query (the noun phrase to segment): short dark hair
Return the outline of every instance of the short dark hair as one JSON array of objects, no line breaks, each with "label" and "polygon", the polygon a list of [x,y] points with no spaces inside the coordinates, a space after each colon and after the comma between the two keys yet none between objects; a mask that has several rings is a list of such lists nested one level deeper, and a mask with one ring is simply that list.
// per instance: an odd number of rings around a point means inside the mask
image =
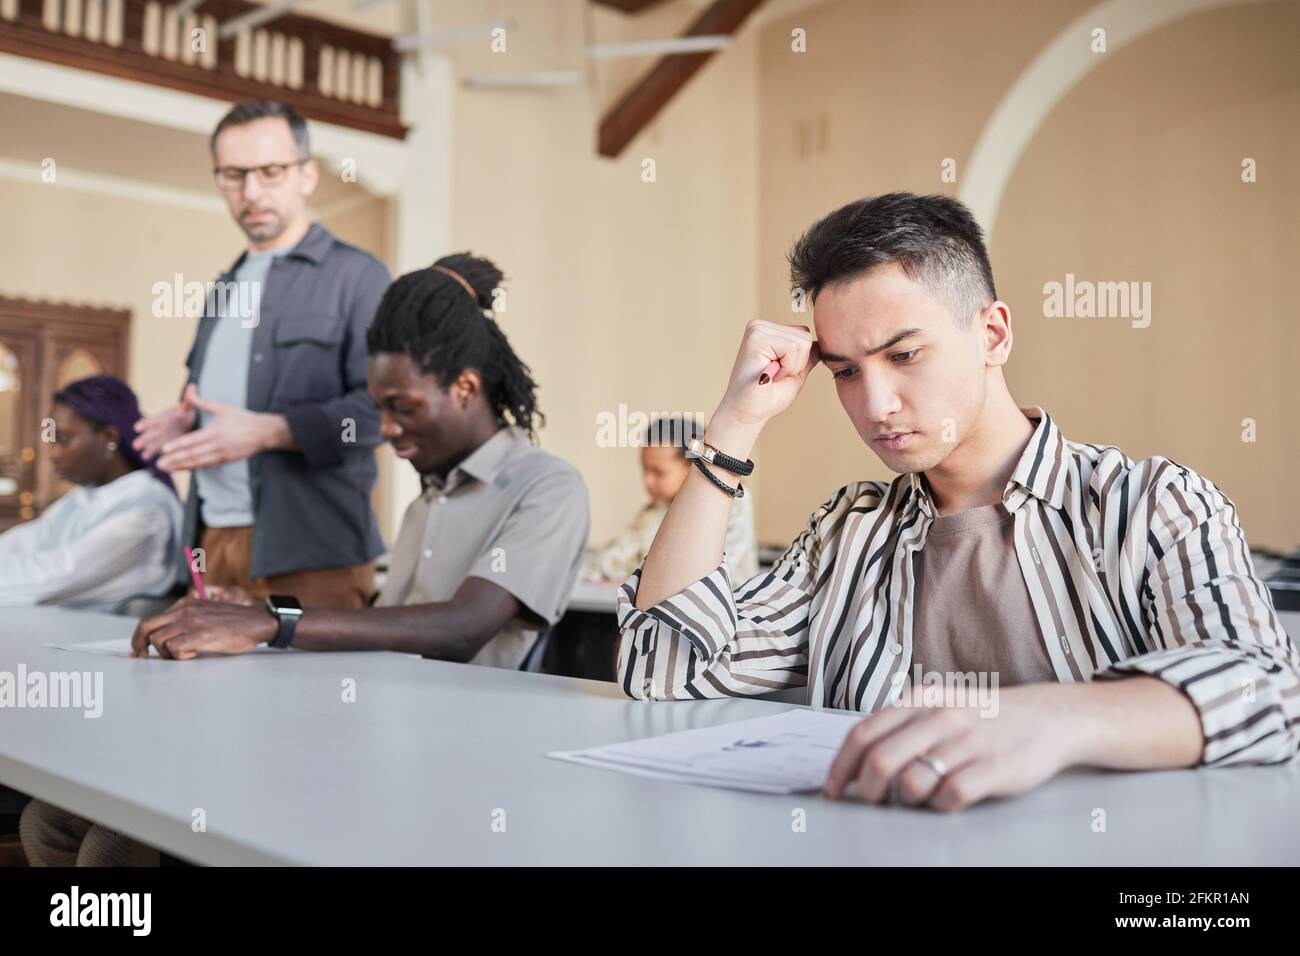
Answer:
[{"label": "short dark hair", "polygon": [[[368,354],[408,354],[426,374],[434,376],[445,391],[464,369],[474,368],[482,378],[484,394],[499,424],[506,425],[507,418],[534,438],[536,423],[546,422],[536,403],[536,385],[526,364],[518,357],[492,315],[493,294],[505,278],[499,268],[488,259],[463,253],[440,258],[430,267],[401,276],[390,285],[381,300],[367,335]],[[473,296],[456,278],[441,270],[452,270],[474,290]]]},{"label": "short dark hair", "polygon": [[264,118],[277,118],[285,120],[289,126],[299,152],[299,159],[306,159],[310,157],[310,141],[308,128],[305,120],[293,107],[280,101],[266,100],[246,100],[238,103],[222,118],[211,135],[210,150],[215,160],[217,138],[222,131],[230,127],[242,125]]},{"label": "short dark hair", "polygon": [[949,196],[897,192],[858,200],[827,214],[796,241],[788,256],[792,289],[801,290],[812,303],[823,289],[846,283],[885,263],[898,262],[908,276],[949,305],[959,326],[966,329],[977,312],[997,299],[993,276],[980,227],[965,204]]}]

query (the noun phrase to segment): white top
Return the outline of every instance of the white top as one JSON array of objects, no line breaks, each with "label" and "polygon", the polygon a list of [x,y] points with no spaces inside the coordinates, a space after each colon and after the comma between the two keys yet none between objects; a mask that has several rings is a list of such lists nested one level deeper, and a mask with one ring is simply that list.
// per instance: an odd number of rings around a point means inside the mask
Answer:
[{"label": "white top", "polygon": [[[647,779],[547,758],[550,751],[584,748],[778,713],[792,706],[760,699],[635,702],[615,684],[423,659],[385,652],[323,653],[289,650],[186,662],[97,656],[49,648],[44,643],[128,639],[134,619],[51,608],[23,608],[0,613],[0,673],[101,672],[102,714],[89,720],[80,707],[0,707],[0,782],[189,860],[216,865],[271,863],[343,865],[934,865],[1275,866],[1300,864],[1300,765],[1149,772],[1071,771],[1024,795],[974,806],[954,815],[826,799],[815,793],[776,797]],[[1106,809],[1105,832],[1097,832],[1098,808]]]},{"label": "white top", "polygon": [[64,604],[108,608],[124,598],[139,594],[163,595],[174,585],[182,562],[180,541],[183,512],[179,498],[146,469],[138,469],[100,487],[79,486],[53,503],[37,518],[0,534],[0,605]]}]

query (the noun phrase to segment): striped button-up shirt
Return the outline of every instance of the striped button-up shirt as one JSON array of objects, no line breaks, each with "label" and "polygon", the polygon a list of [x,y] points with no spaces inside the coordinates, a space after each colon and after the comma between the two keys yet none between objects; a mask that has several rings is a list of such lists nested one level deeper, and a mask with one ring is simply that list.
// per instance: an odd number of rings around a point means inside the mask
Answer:
[{"label": "striped button-up shirt", "polygon": [[[1284,762],[1300,751],[1300,656],[1280,624],[1267,589],[1257,577],[1234,505],[1213,483],[1170,459],[1155,457],[1135,463],[1116,448],[1068,441],[1041,408],[1021,409],[1037,427],[1003,492],[1002,503],[1014,516],[1014,546],[1042,639],[1058,681],[1073,682],[1147,674],[1184,692],[1199,714],[1205,740],[1203,764]],[[776,564],[733,589],[725,557],[713,572],[647,610],[635,608],[640,568],[619,588],[620,682],[628,695],[646,700],[755,695],[805,685],[808,704],[872,713],[899,696],[912,658],[915,580],[913,554],[923,547],[936,511],[921,475],[912,472],[890,482],[864,481],[848,484],[822,505]]]}]

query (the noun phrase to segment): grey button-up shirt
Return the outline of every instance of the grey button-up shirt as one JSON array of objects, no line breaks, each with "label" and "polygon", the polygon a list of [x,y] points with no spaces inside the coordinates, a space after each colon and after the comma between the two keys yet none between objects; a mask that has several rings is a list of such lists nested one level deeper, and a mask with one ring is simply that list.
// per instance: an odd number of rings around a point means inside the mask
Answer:
[{"label": "grey button-up shirt", "polygon": [[[259,323],[253,328],[246,405],[250,411],[283,414],[300,450],[261,452],[248,461],[254,518],[251,574],[255,578],[315,569],[363,564],[384,551],[370,497],[378,472],[373,450],[380,442],[378,412],[366,389],[367,331],[391,278],[385,266],[368,253],[338,240],[320,224],[314,224],[292,252],[273,261],[261,291]],[[197,382],[221,306],[219,293],[210,297],[187,360],[188,382]],[[197,545],[202,528],[197,485],[193,482],[186,505],[183,541]],[[230,284],[243,255],[217,281]]]}]

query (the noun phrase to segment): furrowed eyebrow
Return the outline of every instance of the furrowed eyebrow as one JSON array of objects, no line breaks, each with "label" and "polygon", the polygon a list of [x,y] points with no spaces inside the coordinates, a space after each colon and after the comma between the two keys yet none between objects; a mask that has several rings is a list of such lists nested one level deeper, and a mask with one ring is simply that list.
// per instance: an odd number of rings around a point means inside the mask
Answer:
[{"label": "furrowed eyebrow", "polygon": [[[917,328],[903,329],[877,348],[867,349],[863,355],[870,356],[890,348],[907,338],[922,332],[924,330]],[[846,362],[851,361],[847,356],[823,352],[820,359],[824,362]]]}]

